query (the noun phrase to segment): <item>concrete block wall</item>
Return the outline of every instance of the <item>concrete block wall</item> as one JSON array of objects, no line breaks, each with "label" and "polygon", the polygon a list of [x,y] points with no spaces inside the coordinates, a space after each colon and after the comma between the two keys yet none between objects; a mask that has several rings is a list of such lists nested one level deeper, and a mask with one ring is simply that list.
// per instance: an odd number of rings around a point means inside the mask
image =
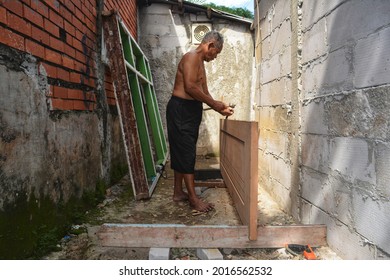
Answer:
[{"label": "concrete block wall", "polygon": [[135,37],[137,33],[137,12],[136,1],[54,0],[0,0],[0,189],[0,259],[28,257],[36,248],[39,237],[47,234],[41,230],[45,227],[47,231],[65,226],[75,207],[81,207],[82,197],[95,191],[97,184],[102,181],[109,183],[112,174],[126,167],[126,160],[123,152],[122,135],[118,116],[116,110],[110,74],[100,61],[100,48],[101,20],[99,16],[103,10],[117,9]]},{"label": "concrete block wall", "polygon": [[[271,192],[285,210],[293,214],[296,219],[304,223],[325,223],[328,227],[328,244],[342,257],[348,259],[390,259],[390,223],[388,217],[390,206],[390,190],[388,168],[390,163],[389,150],[389,124],[390,118],[388,113],[390,93],[389,56],[386,50],[390,36],[390,2],[383,0],[337,0],[325,1],[293,0],[289,1],[261,0],[256,2],[260,8],[256,22],[256,32],[261,33],[256,42],[257,52],[257,92],[259,108],[257,115],[261,127],[259,143],[259,184]],[[283,58],[290,37],[292,72],[284,75],[282,70]],[[298,152],[298,166],[288,155]],[[291,28],[282,29],[283,20],[291,22]],[[283,89],[279,84],[284,79],[292,79]],[[277,170],[273,166],[281,166],[280,161],[290,167]],[[294,139],[298,139],[298,149],[292,150]],[[296,119],[299,123],[298,130],[293,126]],[[291,103],[286,97],[291,95]],[[298,118],[293,117],[296,110]]]},{"label": "concrete block wall", "polygon": [[[231,119],[248,120],[252,117],[250,108],[252,101],[252,80],[254,67],[253,62],[253,40],[250,25],[218,18],[208,19],[204,13],[180,13],[171,5],[154,3],[149,6],[140,8],[139,16],[140,20],[139,33],[140,44],[144,52],[149,59],[154,80],[154,85],[164,126],[165,128],[165,114],[166,106],[171,96],[178,63],[183,55],[188,51],[196,47],[191,41],[191,27],[193,23],[212,23],[212,28],[222,33],[225,40],[224,48],[215,61],[205,64],[207,75],[209,92],[216,100],[222,100],[226,103],[233,103],[238,104]],[[197,148],[198,155],[219,154],[219,121],[222,116],[214,111],[204,111]]]},{"label": "concrete block wall", "polygon": [[257,118],[260,130],[259,147],[259,184],[268,190],[278,201],[284,209],[289,209],[291,205],[291,173],[292,160],[290,152],[290,142],[292,131],[291,99],[292,89],[291,66],[291,33],[290,1],[260,1],[256,10],[254,23],[256,36],[256,48],[260,49],[261,57],[257,57],[257,72],[256,103],[258,107]]}]

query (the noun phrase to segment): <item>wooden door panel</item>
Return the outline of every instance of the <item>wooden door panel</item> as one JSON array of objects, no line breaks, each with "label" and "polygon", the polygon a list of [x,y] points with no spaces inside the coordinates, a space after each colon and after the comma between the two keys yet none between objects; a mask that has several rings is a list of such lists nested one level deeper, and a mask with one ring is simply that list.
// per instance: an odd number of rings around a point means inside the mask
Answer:
[{"label": "wooden door panel", "polygon": [[258,159],[258,126],[257,122],[252,122],[223,119],[220,122],[220,157],[221,173],[239,215],[244,225],[248,225],[249,230],[248,235],[250,240],[257,240],[257,196],[258,192],[257,187],[258,173],[257,169]]}]

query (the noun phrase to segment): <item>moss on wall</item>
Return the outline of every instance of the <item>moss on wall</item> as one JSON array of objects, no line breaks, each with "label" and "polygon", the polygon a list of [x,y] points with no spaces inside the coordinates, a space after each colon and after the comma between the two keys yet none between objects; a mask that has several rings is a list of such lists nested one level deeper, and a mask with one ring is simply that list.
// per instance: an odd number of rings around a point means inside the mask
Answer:
[{"label": "moss on wall", "polygon": [[[61,202],[56,204],[47,197],[32,195],[28,197],[25,193],[20,193],[12,204],[5,204],[4,211],[0,211],[0,259],[38,259],[48,253],[56,250],[56,246],[61,238],[69,231],[72,224],[79,224],[84,222],[86,211],[93,208],[104,199],[106,190],[108,186],[103,180],[99,179],[96,184],[95,190],[84,193],[81,198],[73,197],[65,203]],[[119,164],[112,168],[112,175],[110,182],[115,183],[125,175],[127,171],[127,166]]]}]

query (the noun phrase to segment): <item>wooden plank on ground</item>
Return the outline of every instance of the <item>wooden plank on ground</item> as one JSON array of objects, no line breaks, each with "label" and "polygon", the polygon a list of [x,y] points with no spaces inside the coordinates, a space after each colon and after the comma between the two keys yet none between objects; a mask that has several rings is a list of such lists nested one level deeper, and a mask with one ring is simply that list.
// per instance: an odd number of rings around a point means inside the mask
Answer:
[{"label": "wooden plank on ground", "polygon": [[287,244],[309,244],[314,247],[327,245],[326,240],[326,225],[300,225],[278,226],[259,226],[257,230],[258,233],[257,240],[248,240],[248,226],[204,225],[190,226],[175,224],[176,225],[154,224],[103,224],[97,234],[97,235],[102,246],[114,247],[143,248],[155,247],[164,248],[280,248]]},{"label": "wooden plank on ground", "polygon": [[244,225],[248,225],[248,236],[250,240],[254,240],[258,237],[257,230],[258,200],[257,202],[258,190],[258,123],[254,122],[221,119],[220,124],[220,163],[222,176],[232,198],[236,209]]}]

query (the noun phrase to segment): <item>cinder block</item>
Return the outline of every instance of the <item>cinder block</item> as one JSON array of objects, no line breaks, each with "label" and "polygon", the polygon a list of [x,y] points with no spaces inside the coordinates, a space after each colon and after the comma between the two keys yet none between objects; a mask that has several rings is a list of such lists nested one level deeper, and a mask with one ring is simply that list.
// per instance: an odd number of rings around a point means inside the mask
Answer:
[{"label": "cinder block", "polygon": [[149,255],[149,260],[169,260],[170,248],[150,248]]},{"label": "cinder block", "polygon": [[388,228],[388,223],[390,212],[390,204],[388,201],[379,199],[381,194],[376,192],[375,186],[359,185],[355,188],[352,200],[353,206],[353,210],[351,214],[354,221],[354,225],[358,233],[366,238],[381,249],[386,252],[390,251],[389,233]]},{"label": "cinder block", "polygon": [[[314,1],[305,1],[304,5],[302,7],[302,29],[306,29],[311,26],[314,22],[318,21],[320,18],[324,17],[330,12],[338,6],[343,0],[318,0]],[[337,13],[337,9],[336,8],[335,13]]]},{"label": "cinder block", "polygon": [[[321,58],[312,63],[306,65],[302,71],[302,90],[305,98],[316,96],[332,91],[350,90],[352,87],[353,75],[350,48],[345,47],[331,53],[325,58]],[[328,70],[332,68],[332,72]]]},{"label": "cinder block", "polygon": [[223,256],[219,250],[217,249],[197,249],[197,255],[199,259],[204,260],[223,260]]},{"label": "cinder block", "polygon": [[355,50],[355,70],[356,68],[355,81],[356,87],[360,88],[379,85],[389,83],[390,79],[388,74],[388,70],[390,66],[390,61],[387,59],[383,59],[384,55],[383,46],[387,46],[390,42],[390,28],[387,28],[382,31],[369,36],[365,39],[363,39],[357,43]]},{"label": "cinder block", "polygon": [[261,70],[261,79],[263,83],[266,83],[276,79],[280,78],[281,72],[281,67],[279,59],[279,55],[275,55],[266,61],[263,61],[263,64]]},{"label": "cinder block", "polygon": [[338,137],[331,140],[330,147],[329,167],[330,169],[340,173],[347,181],[354,182],[360,181],[372,184],[376,183],[375,161],[372,144],[369,142],[362,139],[355,139],[344,137]]},{"label": "cinder block", "polygon": [[[367,38],[371,41],[367,36],[368,34],[372,34],[383,27],[388,25],[388,13],[390,6],[390,2],[381,0],[367,0],[363,1],[345,1],[345,4],[338,7],[327,16],[327,28],[329,31],[329,44],[332,51],[346,45],[352,41],[357,42],[361,39]],[[367,56],[374,61],[378,61],[372,56],[375,52],[374,46],[373,44],[369,51],[370,55]],[[364,65],[364,69],[371,69],[368,65]],[[384,41],[382,46],[386,46]]]},{"label": "cinder block", "polygon": [[328,42],[326,24],[325,18],[317,23],[309,30],[303,33],[303,38],[302,59],[302,63],[305,63],[311,60],[313,60],[323,55],[328,52]]}]

